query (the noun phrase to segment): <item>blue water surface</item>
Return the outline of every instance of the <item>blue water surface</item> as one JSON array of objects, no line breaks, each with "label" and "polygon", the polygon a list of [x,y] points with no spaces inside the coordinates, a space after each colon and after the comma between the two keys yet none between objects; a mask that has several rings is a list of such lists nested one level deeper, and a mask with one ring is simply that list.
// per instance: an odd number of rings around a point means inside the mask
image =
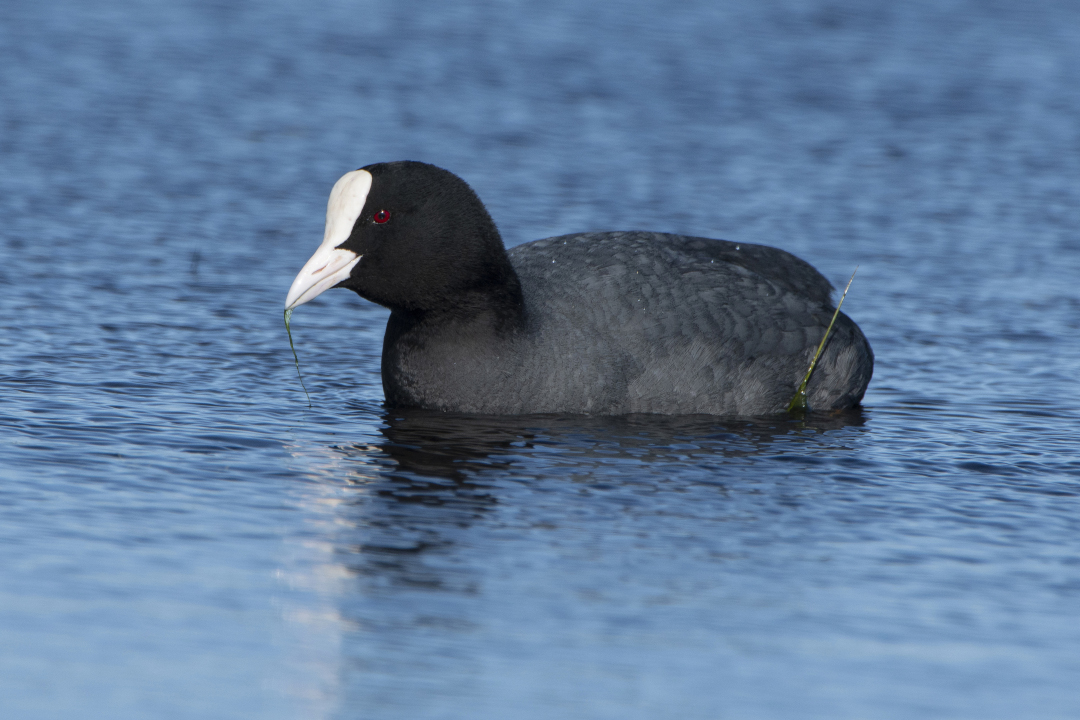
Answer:
[{"label": "blue water surface", "polygon": [[[785,0],[710,2],[275,1],[17,0],[0,4],[0,717],[13,718],[665,719],[1080,718],[1080,289],[1080,5],[1073,2]],[[580,230],[651,229],[779,246],[809,260],[839,286],[860,266],[845,306],[877,351],[875,376],[860,412],[806,419],[471,417],[385,411],[378,370],[385,311],[339,289],[296,311],[292,325],[312,407],[299,386],[280,314],[291,279],[320,242],[328,188],[348,169],[397,158],[430,161],[462,175],[485,201],[509,244]]]}]

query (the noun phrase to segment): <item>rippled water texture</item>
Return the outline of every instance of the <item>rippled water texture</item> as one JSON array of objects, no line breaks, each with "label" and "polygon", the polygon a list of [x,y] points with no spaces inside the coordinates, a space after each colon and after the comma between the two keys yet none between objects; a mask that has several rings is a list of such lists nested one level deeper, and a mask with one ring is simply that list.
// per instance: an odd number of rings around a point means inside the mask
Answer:
[{"label": "rippled water texture", "polygon": [[[1080,718],[1080,469],[1075,434],[1080,415],[1080,5],[1073,2],[700,2],[611,4],[595,2],[13,2],[0,5],[0,707],[3,718],[711,719],[716,718]],[[460,173],[486,201],[508,244],[589,229],[653,229],[777,245],[808,259],[839,285],[861,265],[844,307],[871,339],[879,362],[861,413],[804,422],[641,417],[488,419],[384,412],[377,368],[385,312],[342,290],[328,293],[293,316],[294,335],[314,407],[306,407],[282,325],[282,304],[291,279],[319,242],[328,188],[347,169],[403,157],[432,162]]]}]

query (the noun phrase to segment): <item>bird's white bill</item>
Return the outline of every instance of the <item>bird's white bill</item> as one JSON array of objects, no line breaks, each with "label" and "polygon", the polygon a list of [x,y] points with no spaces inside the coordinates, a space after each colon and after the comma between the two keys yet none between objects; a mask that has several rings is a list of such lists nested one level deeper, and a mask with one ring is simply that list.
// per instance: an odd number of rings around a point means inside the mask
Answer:
[{"label": "bird's white bill", "polygon": [[292,284],[286,300],[286,310],[305,303],[346,279],[360,257],[353,252],[336,247],[348,239],[364,206],[373,181],[371,174],[364,170],[357,170],[345,174],[335,184],[330,193],[327,209],[324,237],[319,249],[304,266]]},{"label": "bird's white bill", "polygon": [[286,309],[290,309],[309,301],[348,278],[353,268],[362,257],[348,250],[323,244],[303,267],[291,285],[286,301]]}]

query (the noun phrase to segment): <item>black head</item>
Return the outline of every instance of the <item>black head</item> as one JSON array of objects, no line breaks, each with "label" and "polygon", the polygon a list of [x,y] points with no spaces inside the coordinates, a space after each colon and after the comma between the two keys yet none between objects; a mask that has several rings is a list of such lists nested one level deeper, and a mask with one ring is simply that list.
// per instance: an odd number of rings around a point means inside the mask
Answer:
[{"label": "black head", "polygon": [[348,238],[335,246],[360,258],[340,286],[352,289],[365,298],[399,312],[418,313],[466,308],[494,301],[503,303],[506,292],[520,297],[520,289],[496,226],[475,192],[458,176],[435,166],[419,162],[405,161],[370,165],[359,170],[371,175],[370,188]]}]

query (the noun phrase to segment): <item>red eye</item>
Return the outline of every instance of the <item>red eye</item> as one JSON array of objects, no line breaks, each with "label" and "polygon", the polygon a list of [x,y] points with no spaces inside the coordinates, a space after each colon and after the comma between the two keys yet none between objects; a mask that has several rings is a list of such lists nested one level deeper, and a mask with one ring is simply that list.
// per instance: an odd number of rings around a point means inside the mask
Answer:
[{"label": "red eye", "polygon": [[379,224],[383,224],[387,222],[390,218],[390,213],[385,210],[380,210],[374,214],[373,219],[375,223]]}]

